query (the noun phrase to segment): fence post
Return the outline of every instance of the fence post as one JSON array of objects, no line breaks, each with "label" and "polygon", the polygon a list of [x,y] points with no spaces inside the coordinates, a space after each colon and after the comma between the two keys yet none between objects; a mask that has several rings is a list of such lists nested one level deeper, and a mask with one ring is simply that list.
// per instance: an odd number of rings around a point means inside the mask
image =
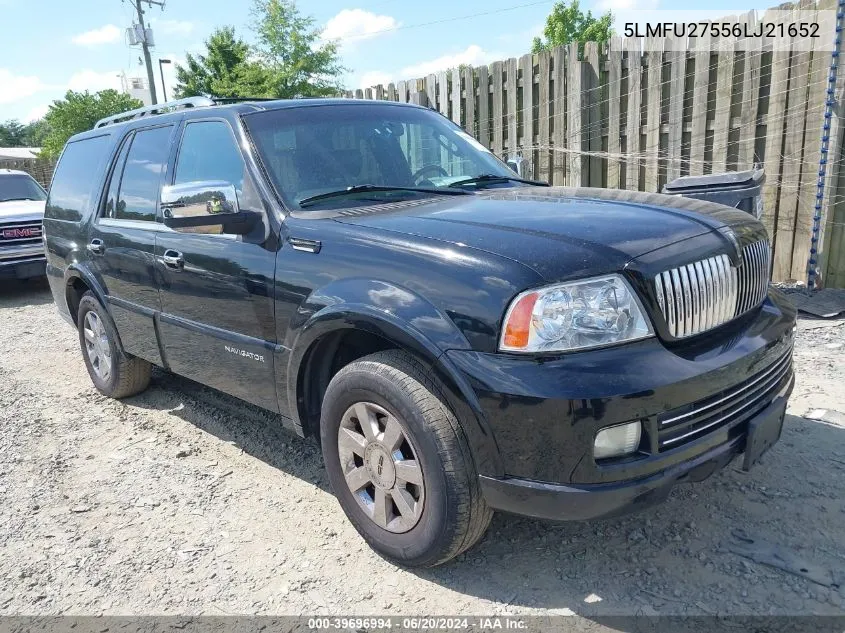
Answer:
[{"label": "fence post", "polygon": [[668,40],[670,67],[668,130],[668,137],[666,171],[667,182],[671,181],[681,175],[682,142],[683,130],[683,105],[685,90],[685,79],[687,55],[679,39],[674,37]]},{"label": "fence post", "polygon": [[661,41],[650,37],[646,42],[646,57],[648,61],[647,80],[647,113],[646,124],[645,191],[653,193],[657,192],[659,180],[660,139],[661,130],[662,64],[663,53]]},{"label": "fence post", "polygon": [[554,151],[552,155],[552,183],[557,186],[565,184],[567,158],[566,149],[568,147],[566,135],[566,55],[564,46],[559,46],[553,49],[552,58],[554,69],[554,107],[551,111],[553,122],[553,141]]},{"label": "fence post", "polygon": [[622,38],[615,36],[610,40],[608,51],[608,136],[607,187],[617,189],[622,188],[620,164],[621,142],[620,119],[620,105],[622,70]]},{"label": "fence post", "polygon": [[536,167],[533,160],[534,135],[533,102],[534,87],[533,78],[533,55],[529,53],[519,58],[518,67],[522,74],[522,96],[521,107],[515,115],[521,113],[521,117],[514,117],[517,122],[521,119],[522,123],[522,132],[521,147],[523,157],[530,161],[531,170]]},{"label": "fence post", "polygon": [[584,174],[585,168],[582,158],[583,144],[582,132],[584,119],[582,77],[582,63],[579,59],[578,50],[578,43],[570,43],[567,47],[567,107],[568,111],[567,124],[567,148],[569,155],[567,174],[567,185],[575,187],[579,187],[586,183],[587,179]]},{"label": "fence post", "polygon": [[626,152],[628,156],[626,166],[626,190],[640,190],[639,177],[640,168],[641,114],[642,82],[642,59],[641,40],[637,38],[629,38],[627,42],[628,82],[629,94],[626,129]]},{"label": "fence post", "polygon": [[583,184],[593,187],[602,187],[604,183],[604,161],[600,156],[602,148],[601,93],[599,47],[596,42],[586,42],[584,46],[584,63],[582,67],[585,74],[583,89],[586,94],[587,119],[586,123],[587,127],[586,141],[590,159],[584,163],[589,165],[588,171],[589,179]]},{"label": "fence post", "polygon": [[508,158],[516,156],[517,140],[517,120],[519,107],[518,103],[517,82],[518,62],[516,58],[509,58],[505,64],[506,76],[506,83],[505,88],[507,103],[507,154]]},{"label": "fence post", "polygon": [[550,101],[550,55],[548,51],[541,51],[538,55],[538,119],[537,123],[538,141],[538,164],[534,174],[536,178],[547,182],[551,180],[550,169],[550,112],[552,105]]}]

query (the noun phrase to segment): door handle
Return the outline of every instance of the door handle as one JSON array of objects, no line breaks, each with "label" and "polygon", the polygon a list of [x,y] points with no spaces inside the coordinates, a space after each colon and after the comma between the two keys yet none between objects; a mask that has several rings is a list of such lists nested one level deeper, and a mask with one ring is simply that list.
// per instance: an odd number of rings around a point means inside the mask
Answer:
[{"label": "door handle", "polygon": [[95,255],[101,255],[104,253],[105,249],[104,243],[101,239],[95,238],[87,245],[87,250],[91,253]]},{"label": "door handle", "polygon": [[184,259],[182,253],[171,249],[167,249],[162,256],[162,261],[167,267],[178,270],[182,269],[184,265]]}]

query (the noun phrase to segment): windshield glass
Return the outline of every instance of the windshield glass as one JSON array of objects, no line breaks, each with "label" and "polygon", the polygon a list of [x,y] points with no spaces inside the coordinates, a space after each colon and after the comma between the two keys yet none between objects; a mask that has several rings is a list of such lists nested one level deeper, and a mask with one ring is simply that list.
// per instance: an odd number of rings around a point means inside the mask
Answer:
[{"label": "windshield glass", "polygon": [[33,200],[42,201],[46,199],[46,194],[42,187],[30,176],[13,174],[15,175],[8,175],[0,176],[0,202],[12,200]]},{"label": "windshield glass", "polygon": [[[247,115],[243,118],[275,187],[290,208],[298,209],[301,200],[359,185],[393,187],[448,188],[452,183],[483,174],[515,177],[514,172],[463,130],[439,114],[425,109],[376,104],[367,104],[293,107]],[[375,199],[382,200],[398,197],[436,195],[436,191],[403,192],[370,191],[321,201],[321,206],[358,203]]]}]

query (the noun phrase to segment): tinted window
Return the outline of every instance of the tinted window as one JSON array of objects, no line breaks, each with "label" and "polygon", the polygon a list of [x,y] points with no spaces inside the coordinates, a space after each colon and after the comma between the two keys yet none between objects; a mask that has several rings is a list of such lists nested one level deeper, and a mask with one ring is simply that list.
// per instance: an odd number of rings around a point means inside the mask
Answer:
[{"label": "tinted window", "polygon": [[99,136],[69,143],[63,152],[54,174],[45,213],[46,217],[77,221],[88,214],[92,207],[94,190],[101,181],[100,177],[110,144],[110,136]]},{"label": "tinted window", "polygon": [[132,140],[121,179],[115,216],[118,219],[131,220],[154,221],[159,193],[162,173],[166,164],[170,146],[169,142],[172,126],[138,131]]},{"label": "tinted window", "polygon": [[243,188],[244,163],[232,132],[228,124],[221,121],[190,122],[185,128],[175,170],[175,184],[203,181],[223,181],[234,185],[240,192]]},{"label": "tinted window", "polygon": [[22,174],[16,175],[5,175],[0,178],[0,202],[14,200],[33,200],[40,201],[46,199],[46,194],[39,184],[30,176]]},{"label": "tinted window", "polygon": [[132,140],[131,136],[125,139],[121,146],[120,151],[114,165],[110,180],[102,216],[115,219],[117,196],[126,158]]},{"label": "tinted window", "polygon": [[[301,199],[361,184],[406,187],[449,187],[455,182],[483,174],[513,176],[513,172],[478,142],[440,114],[422,108],[354,104],[313,107],[294,107],[249,114],[244,119],[273,183],[288,205],[295,208]],[[376,196],[389,194],[368,192],[361,201],[369,201]],[[350,198],[340,198],[334,204],[347,204]]]}]

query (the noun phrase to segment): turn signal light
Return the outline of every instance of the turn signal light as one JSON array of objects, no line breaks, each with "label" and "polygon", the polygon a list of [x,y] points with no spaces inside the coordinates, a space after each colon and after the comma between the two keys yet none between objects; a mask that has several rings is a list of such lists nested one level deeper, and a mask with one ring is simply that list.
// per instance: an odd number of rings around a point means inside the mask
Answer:
[{"label": "turn signal light", "polygon": [[529,293],[520,298],[511,308],[505,319],[506,326],[503,341],[504,345],[509,348],[524,348],[528,346],[530,334],[531,323],[533,310],[539,295],[536,293]]}]

